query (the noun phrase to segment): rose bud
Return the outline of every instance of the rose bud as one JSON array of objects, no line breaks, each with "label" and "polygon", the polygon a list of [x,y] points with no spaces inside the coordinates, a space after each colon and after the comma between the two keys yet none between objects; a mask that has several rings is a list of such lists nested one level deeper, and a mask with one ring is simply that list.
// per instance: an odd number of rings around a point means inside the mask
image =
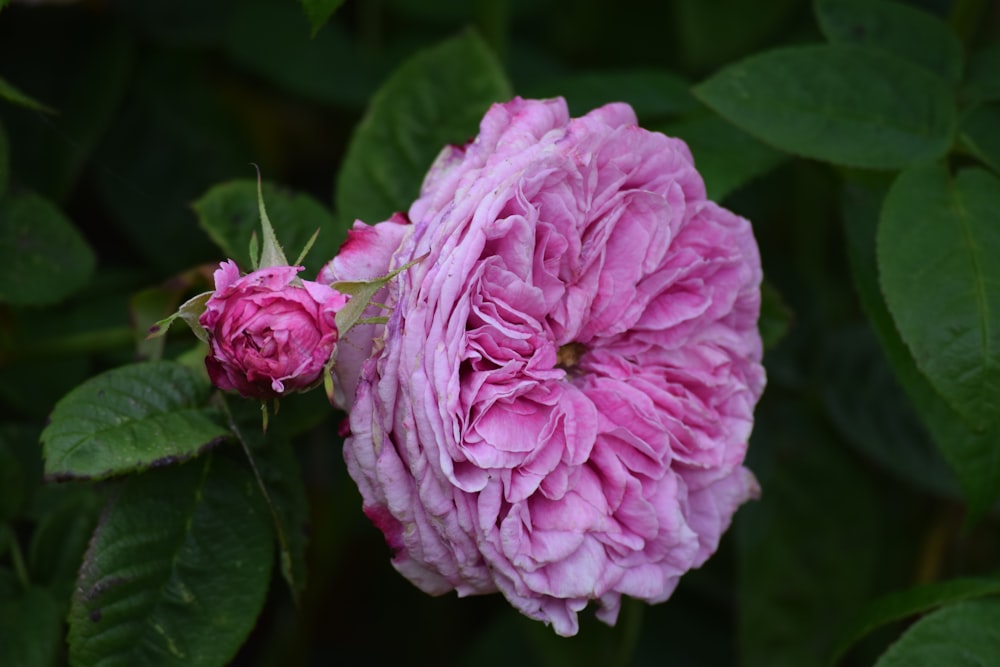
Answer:
[{"label": "rose bud", "polygon": [[206,359],[206,367],[212,382],[223,390],[235,390],[245,397],[265,400],[308,389],[317,384],[334,350],[338,337],[335,316],[349,298],[324,284],[295,278],[302,266],[270,266],[240,277],[236,263],[228,259],[214,272],[215,289],[198,321],[208,334],[210,352]]}]

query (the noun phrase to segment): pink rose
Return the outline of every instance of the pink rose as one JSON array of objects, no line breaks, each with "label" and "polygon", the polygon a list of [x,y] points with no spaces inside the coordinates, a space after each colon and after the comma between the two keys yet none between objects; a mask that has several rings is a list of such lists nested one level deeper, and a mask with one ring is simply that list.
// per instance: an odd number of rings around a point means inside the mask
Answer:
[{"label": "pink rose", "polygon": [[387,326],[346,336],[367,357],[337,370],[345,404],[353,404],[345,456],[369,517],[387,536],[396,569],[427,593],[469,595],[500,591],[522,614],[551,624],[561,636],[577,633],[577,612],[595,599],[600,619],[614,624],[623,594],[654,603],[668,599],[682,574],[709,558],[739,505],[758,494],[757,482],[742,465],[756,404],[765,384],[758,324],[762,272],[750,223],[706,199],[704,186],[684,142],[639,128],[631,107],[615,103],[570,120],[564,100],[516,100],[491,107],[474,142],[444,150],[430,171],[405,225],[396,220],[369,227],[357,223],[350,243],[320,277],[367,278],[428,253],[426,258],[391,281],[381,298],[393,308]]},{"label": "pink rose", "polygon": [[267,267],[241,277],[236,263],[230,260],[220,264],[214,275],[216,288],[198,321],[209,334],[210,353],[205,362],[211,381],[221,389],[237,391],[247,398],[268,399],[308,388],[317,383],[338,339],[335,315],[348,298],[324,284],[296,279],[296,275],[304,267],[290,266]]}]

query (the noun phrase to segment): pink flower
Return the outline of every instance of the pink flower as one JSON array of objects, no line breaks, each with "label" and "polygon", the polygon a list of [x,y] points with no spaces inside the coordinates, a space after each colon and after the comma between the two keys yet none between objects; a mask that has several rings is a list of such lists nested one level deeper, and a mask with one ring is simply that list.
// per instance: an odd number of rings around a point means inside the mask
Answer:
[{"label": "pink flower", "polygon": [[385,328],[351,331],[343,348],[363,351],[356,363],[337,368],[343,403],[352,406],[345,458],[363,497],[365,512],[386,535],[396,569],[427,593],[469,595],[500,591],[522,614],[552,624],[561,636],[577,633],[577,613],[594,599],[600,619],[615,623],[622,594],[651,602],[666,601],[684,573],[711,556],[738,506],[759,493],[754,476],[742,466],[755,406],[765,382],[757,323],[762,273],[750,223],[706,199],[704,186],[684,142],[641,129],[627,104],[610,104],[573,120],[562,100],[516,100],[491,107],[474,142],[444,150],[430,171],[404,225],[399,218],[370,227],[357,222],[349,243],[320,279],[365,279],[428,253],[426,258],[391,281],[381,297],[393,310]]},{"label": "pink flower", "polygon": [[245,397],[268,399],[308,388],[320,380],[324,366],[331,357],[338,335],[334,314],[347,302],[347,297],[324,284],[295,279],[302,266],[277,266],[264,268],[241,277],[237,265],[230,260],[220,264],[214,275],[216,288],[198,321],[209,334],[210,353],[205,362],[211,381],[221,389],[237,391]]}]

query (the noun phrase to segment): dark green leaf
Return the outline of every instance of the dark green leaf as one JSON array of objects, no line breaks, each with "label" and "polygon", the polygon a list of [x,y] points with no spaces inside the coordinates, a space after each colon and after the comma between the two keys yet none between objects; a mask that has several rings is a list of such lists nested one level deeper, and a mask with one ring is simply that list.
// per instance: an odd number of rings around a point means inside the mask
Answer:
[{"label": "dark green leaf", "polygon": [[823,398],[832,421],[848,442],[853,445],[864,455],[907,482],[941,495],[957,498],[959,491],[955,479],[889,367],[875,337],[867,327],[855,327],[838,333],[823,351]]},{"label": "dark green leaf", "polygon": [[343,4],[344,0],[300,0],[312,27],[312,35],[315,35],[327,22],[336,10]]},{"label": "dark green leaf", "polygon": [[970,578],[931,583],[892,593],[870,603],[858,613],[850,627],[846,630],[831,657],[831,664],[835,663],[852,645],[875,629],[888,623],[926,612],[937,607],[973,598],[1000,593],[1000,579]]},{"label": "dark green leaf", "polygon": [[1000,664],[1000,599],[992,598],[962,602],[941,609],[923,618],[909,628],[905,634],[882,655],[875,667],[975,667]]},{"label": "dark green leaf", "polygon": [[579,116],[605,104],[619,101],[629,103],[642,121],[686,114],[696,111],[702,107],[691,94],[689,83],[673,73],[656,70],[637,70],[603,71],[599,70],[572,74],[534,85],[519,94],[528,97],[542,98],[560,96],[565,98],[573,116]]},{"label": "dark green leaf", "polygon": [[[306,270],[301,277],[313,280],[321,267],[333,257],[342,239],[340,231],[336,229],[332,216],[324,206],[308,195],[294,193],[264,182],[263,197],[279,243],[288,257],[295,258],[313,234],[320,229],[316,243],[305,259]],[[220,247],[228,258],[232,258],[246,271],[251,270],[249,247],[251,235],[255,232],[260,236],[261,223],[257,203],[257,185],[255,180],[238,180],[216,185],[194,203],[194,208],[202,227]]]},{"label": "dark green leaf", "polygon": [[993,41],[981,50],[973,54],[970,58],[962,91],[964,97],[971,101],[995,101],[1000,100],[1000,42]]},{"label": "dark green leaf", "polygon": [[133,253],[137,250],[146,263],[168,274],[180,273],[194,265],[216,259],[218,254],[208,238],[200,231],[190,203],[212,185],[226,178],[253,173],[247,162],[255,156],[242,123],[234,117],[232,107],[227,107],[217,82],[210,82],[204,62],[178,55],[170,56],[154,51],[139,62],[129,100],[107,134],[97,159],[102,166],[95,174],[100,191],[121,234],[116,242]]},{"label": "dark green leaf", "polygon": [[879,212],[888,184],[864,184],[853,180],[845,191],[845,229],[852,274],[864,308],[878,336],[890,365],[914,406],[917,413],[928,427],[939,450],[956,474],[969,506],[969,520],[973,521],[984,513],[996,496],[1000,481],[1000,428],[975,433],[932,387],[925,376],[919,371],[913,358],[900,336],[879,289],[875,242]]},{"label": "dark green leaf", "polygon": [[175,362],[159,361],[124,366],[98,375],[72,391],[58,403],[42,436],[46,475],[57,478],[72,477],[101,478],[189,459],[227,436],[229,432],[214,420],[215,410],[205,407],[210,387],[198,373]]},{"label": "dark green leaf", "polygon": [[16,304],[45,304],[60,301],[84,286],[94,270],[95,256],[85,240],[56,207],[38,195],[24,194],[0,199],[0,301]]},{"label": "dark green leaf", "polygon": [[309,509],[301,471],[290,441],[271,441],[266,448],[258,449],[254,454],[256,464],[266,487],[276,519],[280,523],[282,540],[279,537],[279,555],[282,574],[295,596],[301,595],[306,583],[306,568],[305,555],[308,539]]},{"label": "dark green leaf", "polygon": [[694,89],[696,96],[727,119],[761,140],[789,152],[842,165],[881,169],[893,169],[942,156],[951,146],[955,123],[955,102],[945,80],[918,67],[877,50],[844,45],[815,45],[780,49],[758,54],[723,69]]},{"label": "dark green leaf", "polygon": [[41,194],[58,202],[65,201],[74,188],[82,171],[110,124],[123,99],[133,64],[133,38],[122,26],[87,13],[79,13],[72,19],[64,15],[44,23],[47,38],[60,45],[61,53],[74,54],[71,58],[39,58],[37,40],[32,38],[29,30],[5,38],[5,58],[13,59],[20,80],[31,81],[37,94],[59,110],[59,114],[49,118],[33,113],[10,114],[8,127],[12,142],[12,154],[19,181]]},{"label": "dark green leaf", "polygon": [[1000,174],[1000,104],[981,105],[968,113],[963,120],[960,132],[960,137],[965,147],[996,173]]},{"label": "dark green leaf", "polygon": [[720,201],[737,189],[774,168],[785,160],[787,156],[760,142],[718,116],[711,114],[654,127],[668,135],[681,138],[688,144],[694,157],[696,166],[705,181],[708,198]]},{"label": "dark green leaf", "polygon": [[981,169],[967,169],[952,178],[943,166],[929,165],[902,172],[890,189],[883,207],[878,234],[878,261],[883,291],[897,327],[919,367],[952,408],[964,416],[973,428],[981,430],[996,424],[1000,416],[1000,294],[1000,264],[993,260],[1000,255],[1000,179]]},{"label": "dark green leaf", "polygon": [[66,604],[72,593],[84,553],[100,512],[102,498],[91,485],[73,485],[61,484],[49,492],[49,496],[46,500],[50,505],[39,518],[28,552],[28,567],[33,582],[46,587],[61,604]]},{"label": "dark green leaf", "polygon": [[37,111],[53,114],[55,110],[42,103],[35,100],[2,78],[0,78],[0,98],[17,105],[22,106]]},{"label": "dark green leaf", "polygon": [[6,132],[0,123],[0,199],[2,199],[7,191],[10,179],[10,166],[9,143]]},{"label": "dark green leaf", "polygon": [[70,663],[83,667],[102,665],[214,667],[228,662],[251,630],[266,596],[274,554],[269,517],[252,474],[221,457],[209,456],[194,462],[129,478],[117,499],[105,510],[86,554],[71,606],[69,639]]},{"label": "dark green leaf", "polygon": [[489,49],[475,33],[469,32],[419,53],[400,67],[375,95],[368,111],[353,135],[337,180],[336,199],[338,215],[374,223],[388,218],[393,212],[406,210],[417,195],[425,172],[442,149],[449,143],[461,144],[476,134],[479,121],[490,104],[508,99],[511,93],[502,71]]},{"label": "dark green leaf", "polygon": [[673,3],[673,16],[666,20],[668,26],[658,25],[659,30],[673,28],[662,39],[678,50],[681,60],[692,69],[704,71],[733,60],[761,47],[789,20],[789,16],[802,6],[801,0],[771,0],[767,2],[746,2],[742,0],[680,0]]},{"label": "dark green leaf", "polygon": [[0,440],[0,523],[7,521],[15,516],[23,503],[28,480],[17,456],[2,438]]},{"label": "dark green leaf", "polygon": [[870,594],[883,528],[880,506],[869,478],[825,428],[824,423],[803,409],[803,403],[765,397],[758,407],[748,464],[758,477],[763,491],[760,499],[739,510],[735,526],[738,543],[738,621],[741,664],[774,667],[804,667],[821,664],[836,640],[836,630]]},{"label": "dark green leaf", "polygon": [[766,278],[761,285],[761,306],[759,322],[759,326],[765,349],[769,349],[778,343],[787,333],[791,325],[794,315],[777,290]]},{"label": "dark green leaf", "polygon": [[367,52],[356,44],[353,36],[335,21],[308,40],[309,23],[302,11],[289,2],[264,2],[243,0],[239,4],[227,33],[226,48],[229,57],[239,64],[293,93],[327,104],[351,108],[362,108],[390,68],[384,55]]},{"label": "dark green leaf", "polygon": [[897,2],[881,0],[818,0],[815,4],[819,24],[826,38],[832,42],[872,47],[886,51],[927,69],[941,76],[951,84],[957,84],[962,74],[964,55],[960,40],[945,23],[928,13]]},{"label": "dark green leaf", "polygon": [[54,667],[59,661],[64,611],[48,591],[38,588],[31,588],[12,598],[0,597],[0,664],[21,667]]}]

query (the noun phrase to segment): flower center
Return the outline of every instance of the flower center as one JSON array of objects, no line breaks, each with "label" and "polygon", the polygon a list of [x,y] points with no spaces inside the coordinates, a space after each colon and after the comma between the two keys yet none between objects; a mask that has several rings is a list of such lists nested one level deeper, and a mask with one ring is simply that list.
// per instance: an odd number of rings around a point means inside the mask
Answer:
[{"label": "flower center", "polygon": [[587,350],[583,344],[576,342],[570,342],[561,346],[557,353],[557,367],[561,368],[568,371],[577,366],[581,357]]}]

